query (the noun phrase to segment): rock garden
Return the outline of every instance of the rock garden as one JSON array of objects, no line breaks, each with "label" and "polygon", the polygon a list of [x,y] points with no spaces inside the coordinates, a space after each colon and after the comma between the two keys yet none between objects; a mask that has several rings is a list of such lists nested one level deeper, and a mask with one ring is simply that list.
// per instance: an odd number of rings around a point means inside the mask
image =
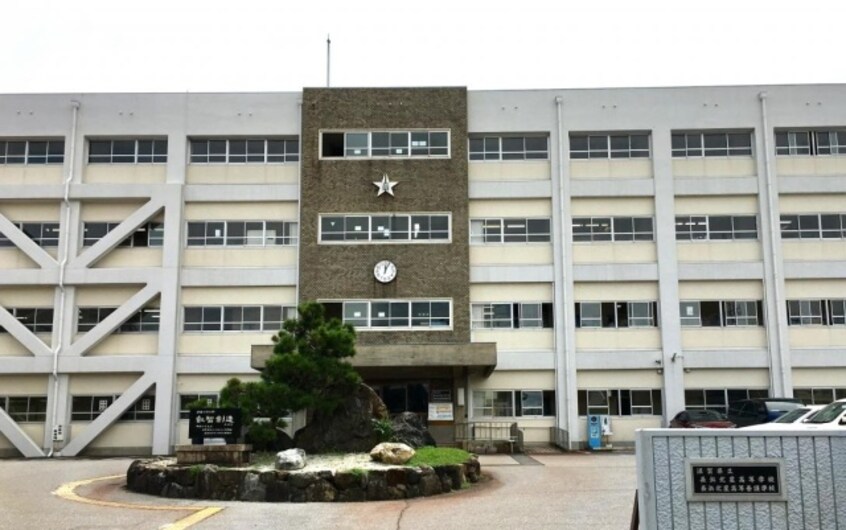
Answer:
[{"label": "rock garden", "polygon": [[[353,502],[402,499],[434,495],[462,489],[480,480],[481,472],[477,457],[460,449],[437,447],[421,418],[410,411],[390,418],[383,402],[342,359],[354,355],[354,330],[335,320],[323,321],[322,305],[305,303],[299,307],[300,319],[286,321],[282,330],[274,338],[275,348],[260,381],[246,384],[232,379],[221,392],[221,409],[210,409],[208,417],[196,421],[207,424],[213,420],[231,423],[231,416],[244,417],[245,428],[224,435],[230,443],[244,430],[248,443],[281,451],[250,454],[252,444],[204,445],[202,436],[193,435],[195,445],[177,447],[177,458],[134,460],[127,472],[127,486],[131,491],[174,498],[283,502]],[[283,433],[281,420],[289,410],[308,410],[307,425],[296,432],[292,439]],[[192,430],[195,426],[195,415],[192,411]]]}]

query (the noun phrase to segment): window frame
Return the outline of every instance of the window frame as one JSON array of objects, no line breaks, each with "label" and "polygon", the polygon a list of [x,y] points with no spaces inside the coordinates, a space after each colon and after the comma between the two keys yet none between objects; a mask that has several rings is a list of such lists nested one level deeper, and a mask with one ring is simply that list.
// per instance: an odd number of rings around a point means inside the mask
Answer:
[{"label": "window frame", "polygon": [[[507,330],[538,331],[554,329],[554,314],[552,310],[553,302],[473,302],[471,306],[470,321],[471,330],[492,331]],[[526,311],[531,307],[536,309],[536,317],[525,316]]]},{"label": "window frame", "polygon": [[[247,164],[279,165],[299,163],[301,158],[301,143],[298,136],[272,136],[268,137],[236,137],[226,138],[204,137],[188,138],[187,163],[192,165]],[[255,143],[263,141],[261,155],[250,151],[251,143]],[[281,154],[271,152],[271,143],[281,142],[283,149]],[[239,152],[233,152],[233,144],[243,142],[245,148],[243,155]],[[222,152],[212,152],[212,142],[218,143],[225,142]],[[205,153],[195,152],[195,148],[205,143]],[[262,161],[249,158],[262,156]],[[244,160],[231,160],[242,156]],[[295,143],[295,147],[288,149]]]},{"label": "window frame", "polygon": [[[451,129],[445,128],[415,128],[397,129],[386,128],[382,129],[321,129],[318,134],[319,142],[318,151],[320,160],[361,160],[384,159],[449,159],[452,155]],[[386,148],[380,145],[376,149],[391,149],[390,144],[395,136],[403,134],[407,135],[407,154],[383,154],[373,155],[374,143],[373,134],[381,135],[388,134],[389,144]],[[343,135],[342,156],[327,156],[324,151],[324,138],[325,134]],[[445,134],[446,146],[434,145],[433,134]],[[364,144],[350,146],[349,141],[351,137],[364,137]],[[413,138],[422,134],[427,134],[426,145],[413,145],[422,140]],[[349,154],[349,151],[363,150],[362,154]],[[415,149],[419,151],[426,149],[428,154],[414,153]],[[433,150],[439,151],[443,149],[447,152],[432,154]]]},{"label": "window frame", "polygon": [[[776,156],[839,156],[846,155],[846,129],[840,128],[824,129],[809,128],[805,129],[799,128],[783,128],[774,130],[774,151]],[[804,137],[805,144],[799,141],[800,137]],[[836,143],[832,143],[832,138],[836,138]]]},{"label": "window frame", "polygon": [[[579,216],[572,218],[571,224],[574,244],[596,243],[606,243],[610,242],[617,243],[632,243],[655,242],[654,218],[650,216],[617,216],[613,217],[601,216]],[[618,229],[618,225],[627,221],[631,223],[632,231]],[[650,229],[645,231],[641,225],[647,221]],[[586,226],[590,230],[583,230]],[[607,230],[600,229],[607,226]]]},{"label": "window frame", "polygon": [[[318,215],[318,244],[327,245],[369,245],[392,244],[448,244],[452,242],[452,235],[453,229],[451,212],[418,212],[402,213],[385,212],[381,213],[340,213],[336,214],[324,213]],[[389,225],[388,233],[407,233],[407,238],[398,238],[374,239],[374,234],[381,232],[374,225],[374,219],[386,218],[389,224],[405,222],[405,228],[392,231]],[[366,219],[366,226],[361,230],[347,230],[348,221],[358,218]],[[342,230],[334,232],[324,230],[324,220],[337,219],[341,224]],[[432,229],[433,220],[437,220],[439,224],[446,219],[446,230],[438,229]],[[327,234],[341,234],[341,239],[327,239]],[[367,237],[347,238],[347,234],[361,234]],[[424,223],[428,228],[414,228]],[[446,234],[445,238],[440,237],[434,238],[433,235],[442,235]],[[426,235],[425,239],[417,236],[417,234]]]},{"label": "window frame", "polygon": [[[671,158],[685,159],[712,158],[747,158],[755,156],[754,130],[725,130],[677,131],[673,130],[671,134]],[[713,138],[717,136],[723,136],[725,141],[719,146],[707,146],[706,137]],[[741,146],[732,146],[732,137],[738,139],[742,135],[749,139],[748,148],[745,144]],[[683,146],[680,145],[679,139],[684,139]]]},{"label": "window frame", "polygon": [[[627,301],[623,300],[609,301],[576,301],[574,314],[575,320],[575,326],[577,330],[586,329],[629,329],[660,328],[657,301],[641,300]],[[646,308],[647,316],[632,316],[635,308]],[[591,309],[590,316],[586,318],[585,313],[586,306]],[[644,319],[649,324],[643,324]],[[633,321],[638,324],[633,325]],[[612,317],[609,321],[608,316]]]},{"label": "window frame", "polygon": [[[470,245],[500,245],[523,244],[549,244],[552,240],[552,223],[549,217],[486,217],[482,218],[469,218]],[[508,222],[515,223],[523,222],[525,231],[519,234],[515,232],[507,233],[508,227]],[[546,224],[545,230],[531,231],[530,226],[534,223],[537,230],[539,224]],[[488,233],[488,225],[498,225],[498,230]],[[518,238],[525,238],[525,240],[515,240]],[[479,231],[481,226],[481,234]]]},{"label": "window frame", "polygon": [[[7,395],[0,395],[0,408],[6,412],[15,423],[42,423],[46,421],[47,405],[47,396],[35,395],[22,395],[11,394]],[[25,411],[14,410],[16,407],[11,406],[12,400],[16,400],[16,405],[20,405],[21,401],[25,399]]]},{"label": "window frame", "polygon": [[[467,149],[469,162],[522,162],[545,161],[549,160],[549,133],[517,133],[513,134],[499,133],[470,133],[468,137]],[[545,145],[543,149],[535,148],[529,148],[528,144],[530,140],[536,141],[543,140]],[[505,149],[506,141],[513,144],[517,140],[522,141],[522,148],[517,150],[511,148]],[[482,150],[478,150],[474,144],[482,142]]]},{"label": "window frame", "polygon": [[[394,299],[351,299],[341,300],[335,299],[319,300],[320,304],[339,306],[341,317],[341,321],[345,324],[351,324],[357,331],[368,332],[425,331],[452,331],[454,324],[454,314],[453,300],[445,298],[421,299],[412,298]],[[406,314],[396,317],[392,316],[391,312],[394,308],[394,304],[407,306]],[[433,304],[441,305],[446,304],[447,313],[446,317],[433,314]],[[374,304],[382,306],[387,304],[388,313],[381,315],[375,315]],[[347,313],[359,305],[359,314],[348,318]],[[414,312],[423,310],[423,304],[429,304],[426,316]],[[432,325],[432,322],[447,320],[448,325]],[[393,325],[393,321],[408,321],[403,325]],[[374,320],[379,321],[387,321],[387,325],[374,324]],[[419,323],[428,319],[428,325],[423,325]]]},{"label": "window frame", "polygon": [[[716,215],[707,214],[703,215],[675,215],[675,242],[697,242],[706,241],[710,242],[731,241],[758,241],[760,237],[758,215],[739,214],[735,215]],[[746,237],[752,233],[752,229],[737,227],[742,222],[751,220],[755,223],[754,237]],[[717,224],[727,220],[731,226],[730,230],[718,229]],[[726,234],[730,237],[721,237]]]},{"label": "window frame", "polygon": [[[252,304],[236,305],[184,305],[181,312],[182,324],[182,333],[221,333],[225,334],[238,333],[275,333],[280,330],[284,321],[296,317],[296,306],[291,305],[261,304]],[[258,318],[244,318],[244,309],[253,311],[260,307]],[[281,320],[269,319],[265,316],[269,311],[275,313],[278,309]],[[231,316],[236,312],[241,314],[240,320],[227,320],[227,316]],[[199,321],[193,314],[199,311]],[[212,318],[215,313],[219,314],[217,318]],[[258,323],[258,328],[253,327]]]},{"label": "window frame", "polygon": [[[168,139],[164,137],[136,138],[87,138],[88,144],[86,164],[166,164],[168,155]],[[115,142],[133,142],[133,154],[115,154]],[[109,154],[94,154],[93,144],[108,144]],[[142,144],[150,143],[150,153],[142,152]]]},{"label": "window frame", "polygon": [[[644,132],[612,132],[600,133],[570,132],[568,143],[569,147],[569,160],[593,160],[597,159],[610,160],[652,159],[652,144],[650,131]],[[634,138],[646,139],[646,147],[633,147]],[[584,148],[573,149],[574,139],[580,144],[584,141]],[[627,145],[624,149],[619,144],[619,139],[625,139]],[[614,139],[618,139],[616,147]],[[600,141],[604,147],[599,147]]]},{"label": "window frame", "polygon": [[[299,242],[299,227],[297,221],[274,220],[185,220],[185,227],[184,248],[191,249],[218,248],[222,247],[233,248],[268,248],[298,246]],[[248,224],[260,224],[261,236],[250,235]],[[211,225],[222,225],[221,235],[209,235]],[[282,224],[282,236],[277,235],[278,231],[270,229],[271,225],[278,225]],[[202,225],[202,236],[191,235],[192,230]],[[238,225],[243,225],[243,235],[232,235]],[[250,239],[255,239],[261,237],[261,244],[249,243]],[[229,241],[239,238],[243,239],[243,243],[233,243]],[[213,243],[219,239],[220,243]],[[277,243],[280,239],[283,243]],[[273,236],[268,235],[273,232]],[[272,238],[273,242],[269,242]]]},{"label": "window frame", "polygon": [[[51,165],[64,163],[64,156],[65,142],[64,138],[16,138],[4,137],[0,139],[0,166],[7,165]],[[41,144],[45,144],[45,151],[43,155],[33,153],[33,144]],[[16,145],[23,144],[23,151],[10,154],[9,147],[10,144]],[[14,159],[10,163],[9,159]]]}]

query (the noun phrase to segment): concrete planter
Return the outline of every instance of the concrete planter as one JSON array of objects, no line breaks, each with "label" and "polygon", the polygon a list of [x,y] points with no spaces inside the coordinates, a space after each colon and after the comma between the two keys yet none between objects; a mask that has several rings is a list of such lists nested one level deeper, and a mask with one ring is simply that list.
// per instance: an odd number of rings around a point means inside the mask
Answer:
[{"label": "concrete planter", "polygon": [[477,483],[480,476],[480,464],[474,455],[464,464],[430,467],[398,467],[382,469],[307,472],[297,471],[260,470],[243,468],[221,468],[211,464],[190,466],[174,465],[173,461],[149,459],[133,461],[127,472],[127,488],[136,492],[166,497],[263,502],[353,502],[406,499],[440,494],[460,489],[465,482]]}]

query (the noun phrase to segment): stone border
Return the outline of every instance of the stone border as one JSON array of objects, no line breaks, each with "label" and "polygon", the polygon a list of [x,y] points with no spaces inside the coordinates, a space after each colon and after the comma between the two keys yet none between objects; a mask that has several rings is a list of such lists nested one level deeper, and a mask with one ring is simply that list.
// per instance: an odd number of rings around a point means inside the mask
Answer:
[{"label": "stone border", "polygon": [[480,463],[474,455],[466,463],[454,465],[410,467],[395,467],[384,469],[302,472],[240,468],[223,468],[213,465],[177,466],[166,460],[153,459],[135,460],[127,470],[127,487],[131,491],[171,498],[184,498],[265,502],[355,502],[404,499],[441,494],[460,489],[465,482],[476,483],[480,477]]}]

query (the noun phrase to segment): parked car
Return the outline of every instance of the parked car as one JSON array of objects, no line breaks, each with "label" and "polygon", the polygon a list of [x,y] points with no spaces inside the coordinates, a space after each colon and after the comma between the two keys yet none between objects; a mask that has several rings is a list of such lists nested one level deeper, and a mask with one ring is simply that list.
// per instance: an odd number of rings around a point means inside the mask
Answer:
[{"label": "parked car", "polygon": [[771,422],[741,427],[745,430],[781,430],[794,428],[799,425],[805,420],[811,417],[823,408],[823,405],[807,405],[795,409],[788,412]]},{"label": "parked car", "polygon": [[824,407],[820,410],[812,417],[800,423],[799,426],[804,429],[819,429],[842,428],[846,428],[846,399],[840,399]]},{"label": "parked car", "polygon": [[687,409],[678,413],[670,422],[670,428],[734,428],[735,424],[727,420],[725,416],[720,412],[714,410],[704,409]]},{"label": "parked car", "polygon": [[728,413],[728,419],[740,427],[771,422],[786,413],[795,409],[803,406],[802,400],[794,398],[754,398],[736,402],[730,405]]}]

